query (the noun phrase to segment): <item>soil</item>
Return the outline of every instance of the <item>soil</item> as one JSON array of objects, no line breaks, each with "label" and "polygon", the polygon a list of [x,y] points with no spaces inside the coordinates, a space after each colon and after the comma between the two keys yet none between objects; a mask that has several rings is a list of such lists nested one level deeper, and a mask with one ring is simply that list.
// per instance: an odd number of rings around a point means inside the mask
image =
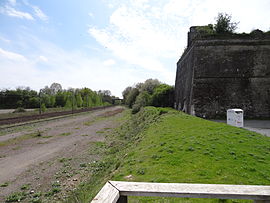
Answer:
[{"label": "soil", "polygon": [[[0,131],[0,203],[5,201],[6,196],[17,191],[23,191],[35,194],[39,192],[44,194],[50,192],[53,184],[57,184],[61,185],[62,191],[62,199],[70,191],[74,190],[78,184],[91,176],[91,173],[86,170],[85,165],[96,161],[100,158],[98,153],[91,152],[91,147],[97,142],[104,142],[106,133],[108,133],[114,128],[118,126],[120,122],[116,122],[121,113],[125,108],[118,106],[75,115],[69,117],[22,126],[8,129]],[[56,201],[59,196],[50,196]],[[23,201],[29,201],[29,197],[28,199]]]}]

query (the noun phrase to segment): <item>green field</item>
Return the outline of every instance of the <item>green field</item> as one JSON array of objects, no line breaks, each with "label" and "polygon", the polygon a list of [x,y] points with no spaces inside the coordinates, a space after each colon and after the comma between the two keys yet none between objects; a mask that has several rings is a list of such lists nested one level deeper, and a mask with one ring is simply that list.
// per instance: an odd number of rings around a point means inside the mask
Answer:
[{"label": "green field", "polygon": [[[124,120],[128,120],[113,134],[107,136],[108,143],[99,144],[97,147],[104,155],[104,159],[93,168],[103,167],[107,169],[96,170],[96,175],[89,183],[85,183],[74,195],[78,197],[83,201],[91,199],[102,186],[106,180],[110,179],[114,180],[131,181],[156,182],[187,183],[239,184],[256,185],[270,185],[270,138],[261,135],[250,131],[234,127],[221,123],[216,123],[185,114],[171,109],[164,109],[151,107],[147,107],[136,115],[125,114]],[[155,198],[129,197],[130,202],[177,202],[225,202],[222,200],[209,200],[181,198]],[[227,202],[240,202],[236,200]]]}]

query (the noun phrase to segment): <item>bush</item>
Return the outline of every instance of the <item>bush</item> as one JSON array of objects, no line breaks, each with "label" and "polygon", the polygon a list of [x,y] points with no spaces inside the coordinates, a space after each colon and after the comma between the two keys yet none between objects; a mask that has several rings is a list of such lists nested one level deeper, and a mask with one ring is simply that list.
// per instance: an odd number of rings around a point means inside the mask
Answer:
[{"label": "bush", "polygon": [[238,23],[234,22],[231,22],[231,16],[225,13],[218,13],[217,19],[216,20],[216,24],[214,26],[214,31],[217,33],[233,33],[237,28]]},{"label": "bush", "polygon": [[12,112],[15,113],[22,113],[27,111],[22,107],[18,107],[17,109]]},{"label": "bush", "polygon": [[173,107],[174,101],[174,87],[166,84],[162,84],[158,86],[157,86],[154,91],[152,98],[152,105],[158,107]]},{"label": "bush", "polygon": [[132,112],[133,114],[138,112],[139,110],[140,112],[141,107],[143,107],[149,105],[150,105],[151,101],[151,96],[145,91],[141,92],[136,98],[136,100],[133,106],[132,107]]},{"label": "bush", "polygon": [[208,26],[196,26],[196,31],[202,35],[210,35],[215,33],[214,30],[213,25],[211,24],[206,25]]},{"label": "bush", "polygon": [[46,111],[46,106],[43,102],[43,104],[41,104],[41,111],[44,112]]}]

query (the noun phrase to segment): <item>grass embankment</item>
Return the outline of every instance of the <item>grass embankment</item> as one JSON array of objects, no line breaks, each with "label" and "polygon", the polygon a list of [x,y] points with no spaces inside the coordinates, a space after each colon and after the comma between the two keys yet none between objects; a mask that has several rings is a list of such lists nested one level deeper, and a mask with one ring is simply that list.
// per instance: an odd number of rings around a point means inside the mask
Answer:
[{"label": "grass embankment", "polygon": [[[130,181],[159,182],[190,183],[237,184],[243,184],[270,185],[270,138],[242,129],[193,117],[174,110],[148,107],[136,115],[129,118],[130,120],[118,130],[114,137],[115,141],[109,145],[97,146],[98,151],[104,149],[103,153],[107,154],[105,159],[98,166],[106,168],[97,172],[92,181],[82,187],[88,194],[86,199],[93,197],[107,179]],[[129,202],[148,202],[152,200],[154,202],[195,202],[199,201],[210,202],[216,202],[221,200],[198,199],[194,199],[138,197],[130,197]],[[87,194],[80,191],[77,195]]]}]

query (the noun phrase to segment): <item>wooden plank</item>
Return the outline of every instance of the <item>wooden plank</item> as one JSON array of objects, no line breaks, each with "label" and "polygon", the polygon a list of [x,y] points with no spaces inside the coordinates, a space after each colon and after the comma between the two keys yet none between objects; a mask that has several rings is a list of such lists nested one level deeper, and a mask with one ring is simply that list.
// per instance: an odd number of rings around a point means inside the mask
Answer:
[{"label": "wooden plank", "polygon": [[120,191],[120,195],[127,196],[150,196],[173,197],[179,197],[202,198],[208,198],[231,199],[242,199],[265,200],[270,200],[270,186],[241,185],[234,185],[212,184],[197,184],[175,183],[156,183],[134,182],[110,181],[110,183],[114,186]]},{"label": "wooden plank", "polygon": [[119,191],[113,186],[108,182],[107,182],[95,197],[91,202],[92,203],[116,203],[120,196]]}]

